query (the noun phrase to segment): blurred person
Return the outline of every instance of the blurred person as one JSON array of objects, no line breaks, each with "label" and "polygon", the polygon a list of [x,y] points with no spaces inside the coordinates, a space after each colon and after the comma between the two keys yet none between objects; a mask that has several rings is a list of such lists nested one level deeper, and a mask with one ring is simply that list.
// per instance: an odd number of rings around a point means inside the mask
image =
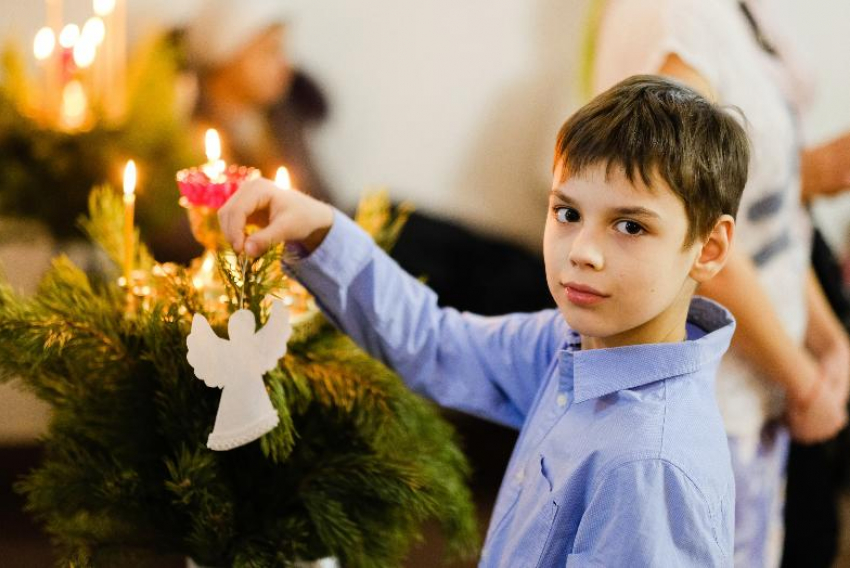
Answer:
[{"label": "blurred person", "polygon": [[[812,150],[804,146],[799,123],[809,97],[809,88],[787,45],[774,43],[776,36],[766,23],[762,3],[731,0],[608,0],[599,25],[593,67],[594,91],[600,91],[632,73],[659,73],[680,79],[722,104],[733,105],[743,112],[753,147],[750,175],[742,200],[737,250],[719,276],[700,288],[700,292],[727,305],[739,321],[733,345],[718,374],[718,395],[726,426],[736,480],[736,525],[735,566],[778,566],[782,555],[785,476],[789,436],[802,443],[820,442],[835,436],[847,422],[846,406],[850,379],[850,340],[826,300],[811,265],[812,227],[801,198],[834,191],[850,185],[850,142],[845,138]],[[831,166],[844,158],[844,174]]]},{"label": "blurred person", "polygon": [[231,161],[257,168],[269,176],[282,164],[288,168],[294,187],[324,201],[331,201],[331,195],[315,166],[308,147],[309,128],[321,121],[327,114],[326,100],[319,88],[307,75],[293,67],[286,50],[287,22],[296,4],[288,0],[205,0],[186,29],[187,61],[198,77],[198,97],[193,116],[200,126],[220,129]]}]

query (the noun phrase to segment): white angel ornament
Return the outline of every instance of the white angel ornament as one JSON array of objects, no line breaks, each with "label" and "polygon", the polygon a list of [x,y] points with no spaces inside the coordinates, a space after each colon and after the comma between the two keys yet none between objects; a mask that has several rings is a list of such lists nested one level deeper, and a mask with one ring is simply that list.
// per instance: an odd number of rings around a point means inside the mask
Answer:
[{"label": "white angel ornament", "polygon": [[223,388],[213,431],[208,438],[207,446],[213,450],[229,450],[256,440],[277,426],[280,421],[263,382],[263,375],[276,366],[287,350],[287,342],[292,332],[288,310],[280,300],[274,300],[266,325],[257,332],[254,314],[246,309],[236,310],[228,320],[229,341],[217,336],[204,315],[194,314],[191,332],[187,338],[188,353],[187,358],[197,377],[208,386]]}]

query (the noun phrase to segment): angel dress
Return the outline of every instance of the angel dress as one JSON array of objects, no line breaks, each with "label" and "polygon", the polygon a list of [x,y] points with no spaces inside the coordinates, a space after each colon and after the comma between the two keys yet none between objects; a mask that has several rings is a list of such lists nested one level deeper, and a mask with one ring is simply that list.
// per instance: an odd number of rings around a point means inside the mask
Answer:
[{"label": "angel dress", "polygon": [[228,450],[254,441],[277,426],[279,417],[271,402],[263,380],[263,374],[277,366],[279,360],[286,353],[288,340],[292,332],[288,310],[281,301],[274,301],[267,324],[257,332],[254,315],[250,310],[241,309],[233,313],[228,322],[229,341],[217,336],[204,316],[199,314],[194,315],[191,332],[187,338],[188,353],[187,358],[196,375],[209,386],[223,389],[213,430],[206,445],[213,450]]}]

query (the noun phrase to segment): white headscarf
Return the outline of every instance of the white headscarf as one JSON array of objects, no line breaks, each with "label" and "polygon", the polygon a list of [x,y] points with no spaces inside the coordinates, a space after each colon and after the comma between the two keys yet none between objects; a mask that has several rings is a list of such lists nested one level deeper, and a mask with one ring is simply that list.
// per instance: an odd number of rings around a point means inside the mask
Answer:
[{"label": "white headscarf", "polygon": [[283,24],[292,16],[296,4],[295,0],[203,0],[195,17],[188,26],[187,31],[189,53],[192,63],[200,67],[213,67],[226,63],[260,33],[273,26]]}]

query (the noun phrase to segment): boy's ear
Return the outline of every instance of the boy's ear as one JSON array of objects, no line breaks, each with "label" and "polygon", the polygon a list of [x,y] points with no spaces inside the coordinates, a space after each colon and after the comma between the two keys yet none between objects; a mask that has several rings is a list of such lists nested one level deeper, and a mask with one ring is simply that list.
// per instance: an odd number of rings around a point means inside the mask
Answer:
[{"label": "boy's ear", "polygon": [[699,251],[689,274],[698,284],[709,280],[723,268],[729,256],[734,235],[735,225],[734,219],[729,215],[724,214],[720,218],[704,242],[699,247]]}]

